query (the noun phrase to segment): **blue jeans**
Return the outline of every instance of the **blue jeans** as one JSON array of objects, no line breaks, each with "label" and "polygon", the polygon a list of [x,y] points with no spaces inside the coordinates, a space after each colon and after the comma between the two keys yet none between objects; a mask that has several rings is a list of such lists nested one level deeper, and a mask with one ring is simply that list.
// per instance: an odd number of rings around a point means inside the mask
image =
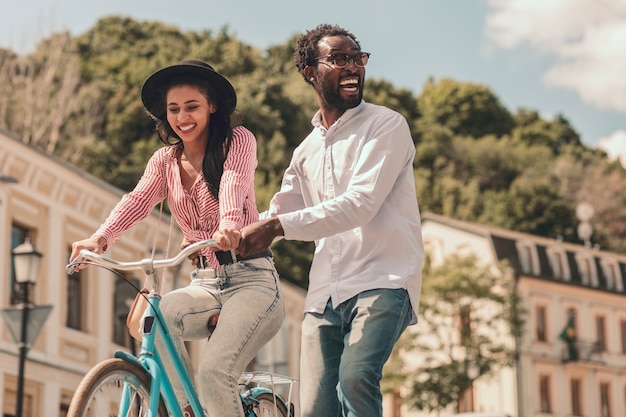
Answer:
[{"label": "blue jeans", "polygon": [[[244,417],[239,395],[239,377],[261,348],[280,330],[284,317],[284,302],[279,288],[278,277],[272,258],[258,258],[222,266],[215,277],[203,277],[201,273],[193,279],[189,286],[175,290],[164,295],[161,302],[161,309],[177,349],[191,374],[191,363],[184,344],[185,340],[205,340],[198,370],[199,382],[198,393],[209,417]],[[178,378],[171,379],[181,405],[186,405],[184,392]],[[219,313],[219,322],[210,337],[207,326],[209,318]],[[172,362],[163,358],[168,374],[173,375]],[[158,350],[164,349],[161,337],[156,340]]]},{"label": "blue jeans", "polygon": [[300,393],[302,417],[333,417],[337,416],[352,417],[382,417],[382,395],[380,391],[380,384],[383,366],[388,359],[396,342],[410,321],[411,309],[407,291],[402,289],[378,289],[363,292],[333,309],[330,300],[322,314],[306,313],[302,324],[301,389]]}]

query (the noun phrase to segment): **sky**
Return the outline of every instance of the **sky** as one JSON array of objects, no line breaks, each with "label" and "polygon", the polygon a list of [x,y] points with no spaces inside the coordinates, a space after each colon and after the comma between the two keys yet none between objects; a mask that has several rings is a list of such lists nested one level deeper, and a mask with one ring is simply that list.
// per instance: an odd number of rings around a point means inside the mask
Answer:
[{"label": "sky", "polygon": [[74,35],[79,35],[90,29],[101,17],[119,15],[142,21],[158,21],[176,26],[182,30],[219,30],[227,26],[230,33],[245,43],[264,49],[271,45],[282,44],[295,35],[323,23],[338,24],[355,34],[365,52],[372,52],[366,76],[389,81],[396,87],[409,89],[418,95],[429,78],[437,80],[446,77],[462,82],[470,82],[488,86],[511,113],[523,108],[536,110],[548,120],[560,113],[569,121],[587,146],[603,149],[626,165],[626,0],[258,0],[150,0],[109,0],[90,3],[83,0],[16,0],[0,14],[0,46],[23,54],[31,51],[37,41],[54,32],[68,30]]}]

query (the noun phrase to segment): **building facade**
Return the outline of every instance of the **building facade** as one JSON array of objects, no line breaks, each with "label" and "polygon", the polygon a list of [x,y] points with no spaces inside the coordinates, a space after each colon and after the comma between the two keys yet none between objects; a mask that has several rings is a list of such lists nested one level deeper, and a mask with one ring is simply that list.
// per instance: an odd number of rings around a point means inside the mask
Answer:
[{"label": "building facade", "polygon": [[624,417],[626,413],[626,256],[585,245],[580,245],[452,219],[425,212],[423,216],[423,236],[427,252],[434,263],[444,262],[449,255],[475,255],[480,263],[489,264],[504,261],[509,265],[511,279],[527,311],[525,330],[520,340],[509,340],[516,350],[517,361],[513,368],[503,370],[491,378],[480,378],[474,381],[473,411],[493,412],[498,411],[516,417]]},{"label": "building facade", "polygon": [[[30,298],[36,306],[49,305],[52,309],[27,357],[24,376],[24,417],[64,416],[75,389],[86,372],[97,363],[112,356],[117,349],[131,351],[136,348],[125,327],[125,317],[136,292],[126,281],[103,269],[90,267],[70,276],[64,273],[72,242],[87,237],[96,230],[122,196],[121,191],[60,160],[23,143],[9,133],[0,130],[0,172],[4,179],[14,179],[18,182],[0,181],[0,302],[3,309],[18,305],[21,295],[14,284],[11,250],[28,238],[43,255],[38,283],[30,290]],[[251,366],[256,370],[266,370],[299,378],[300,326],[304,302],[304,290],[283,281],[282,288],[288,314],[280,332],[262,351]],[[125,234],[108,252],[108,256],[122,261],[137,260],[149,257],[154,246],[158,257],[175,254],[183,237],[176,226],[170,227],[170,218],[157,207],[150,216]],[[4,417],[15,416],[18,373],[18,347],[3,319],[0,323],[0,403]],[[188,284],[191,265],[187,263],[180,268],[166,272],[164,291]],[[200,352],[199,343],[189,343],[191,357],[196,361]],[[142,286],[143,276],[128,274],[125,278]],[[297,406],[297,395],[291,398]]]}]

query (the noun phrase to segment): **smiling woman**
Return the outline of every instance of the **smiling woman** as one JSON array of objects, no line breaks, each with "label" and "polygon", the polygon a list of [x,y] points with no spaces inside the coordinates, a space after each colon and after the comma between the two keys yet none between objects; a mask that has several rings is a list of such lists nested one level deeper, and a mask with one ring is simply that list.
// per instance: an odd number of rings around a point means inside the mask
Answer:
[{"label": "smiling woman", "polygon": [[[189,374],[193,375],[185,340],[209,339],[199,363],[199,390],[208,414],[229,417],[244,416],[239,397],[238,378],[257,353],[279,330],[284,316],[284,306],[271,251],[265,250],[243,258],[234,254],[240,239],[240,229],[259,219],[254,192],[254,173],[257,165],[255,136],[239,124],[235,112],[237,97],[231,83],[204,61],[187,60],[154,72],[144,83],[141,96],[144,106],[155,122],[159,138],[166,145],[154,153],[134,190],[124,196],[101,226],[90,238],[74,243],[70,260],[74,260],[82,248],[101,254],[126,231],[148,215],[156,205],[166,199],[172,214],[184,235],[183,246],[213,238],[219,248],[205,248],[191,256],[196,269],[191,275],[190,285],[167,293],[161,299],[161,310],[173,341],[184,362]],[[194,417],[179,377],[172,378],[174,390],[186,417]],[[163,358],[168,374],[174,375],[173,363],[167,355]],[[165,350],[162,338],[157,337],[155,342],[160,352]]]}]

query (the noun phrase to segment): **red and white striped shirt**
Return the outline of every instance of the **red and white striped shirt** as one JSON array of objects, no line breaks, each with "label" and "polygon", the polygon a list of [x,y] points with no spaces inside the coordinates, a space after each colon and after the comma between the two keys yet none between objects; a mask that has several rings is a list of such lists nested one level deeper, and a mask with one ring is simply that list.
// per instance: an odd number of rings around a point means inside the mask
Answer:
[{"label": "red and white striped shirt", "polygon": [[[108,245],[117,241],[124,232],[146,217],[159,202],[166,198],[173,217],[179,226],[187,242],[191,243],[212,238],[215,231],[226,229],[240,229],[246,225],[258,220],[258,211],[255,203],[254,184],[254,175],[257,164],[255,135],[246,128],[239,126],[233,130],[233,140],[225,162],[219,190],[219,203],[210,193],[201,172],[189,192],[182,185],[178,158],[182,145],[165,146],[156,151],[148,162],[144,173],[134,189],[123,197],[94,235],[104,237]],[[206,248],[203,253],[207,257],[210,265],[216,269],[219,265],[214,254]]]}]

